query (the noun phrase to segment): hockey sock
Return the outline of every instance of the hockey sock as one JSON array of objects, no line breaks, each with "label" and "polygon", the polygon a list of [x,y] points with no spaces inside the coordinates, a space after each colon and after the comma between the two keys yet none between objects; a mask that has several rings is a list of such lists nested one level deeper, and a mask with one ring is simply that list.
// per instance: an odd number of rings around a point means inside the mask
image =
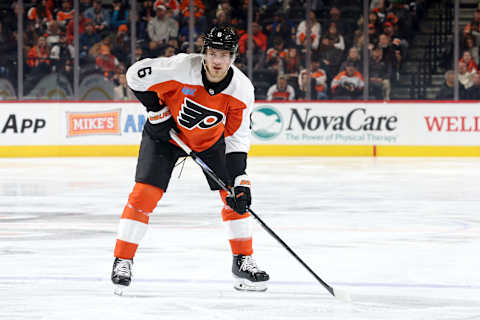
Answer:
[{"label": "hockey sock", "polygon": [[253,251],[252,244],[252,240],[251,221],[250,214],[248,213],[242,215],[237,213],[226,204],[226,200],[227,192],[221,189],[220,195],[224,203],[224,207],[222,209],[222,219],[227,231],[229,241],[231,246],[232,254],[237,255],[252,255]]},{"label": "hockey sock", "polygon": [[143,238],[148,228],[149,216],[152,212],[163,195],[164,191],[160,188],[151,185],[140,183],[136,183],[132,191],[129,196],[128,202],[124,209],[120,220],[114,255],[115,257],[125,259],[133,259],[134,256],[140,242]]}]

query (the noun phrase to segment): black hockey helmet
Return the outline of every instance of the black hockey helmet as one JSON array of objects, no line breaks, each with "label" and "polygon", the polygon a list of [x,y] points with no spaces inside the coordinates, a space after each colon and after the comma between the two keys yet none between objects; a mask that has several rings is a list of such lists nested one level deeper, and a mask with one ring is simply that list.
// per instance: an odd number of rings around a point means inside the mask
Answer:
[{"label": "black hockey helmet", "polygon": [[204,44],[203,43],[202,53],[206,53],[206,48],[212,48],[226,50],[230,51],[231,54],[236,54],[238,48],[238,44],[239,38],[237,34],[232,27],[228,26],[214,26],[203,36]]}]

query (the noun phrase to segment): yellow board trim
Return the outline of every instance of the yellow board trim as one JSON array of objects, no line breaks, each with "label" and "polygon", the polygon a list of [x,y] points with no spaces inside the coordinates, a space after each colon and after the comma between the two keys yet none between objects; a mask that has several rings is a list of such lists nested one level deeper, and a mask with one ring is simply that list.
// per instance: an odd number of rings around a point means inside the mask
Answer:
[{"label": "yellow board trim", "polygon": [[373,156],[373,146],[351,145],[348,146],[344,145],[252,145],[249,154],[253,156],[330,156],[334,157],[351,156]]},{"label": "yellow board trim", "polygon": [[480,157],[480,146],[376,146],[376,155],[379,157]]},{"label": "yellow board trim", "polygon": [[[341,157],[355,156],[356,157],[372,157],[376,156],[381,157],[480,157],[480,146],[376,146],[354,145],[252,145],[249,156],[318,156]],[[139,145],[58,145],[56,146],[0,146],[0,157],[8,158],[21,157],[86,157],[109,156],[130,156],[134,157],[138,156]]]},{"label": "yellow board trim", "polygon": [[138,156],[139,145],[60,145],[56,146],[0,146],[0,157],[86,157],[109,156]]}]

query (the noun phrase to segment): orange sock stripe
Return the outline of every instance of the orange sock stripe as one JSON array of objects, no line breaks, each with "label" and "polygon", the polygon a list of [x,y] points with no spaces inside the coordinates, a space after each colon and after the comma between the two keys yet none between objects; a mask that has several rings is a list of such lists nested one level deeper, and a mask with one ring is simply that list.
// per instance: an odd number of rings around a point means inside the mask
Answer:
[{"label": "orange sock stripe", "polygon": [[164,191],[160,188],[151,185],[140,183],[136,183],[131,193],[130,193],[127,205],[125,207],[121,217],[125,219],[129,219],[142,222],[148,225],[149,219],[148,215],[152,212],[163,195]]},{"label": "orange sock stripe", "polygon": [[[164,191],[160,188],[147,184],[137,182],[129,196],[127,205],[126,205],[122,214],[122,219],[127,219],[140,222],[148,225],[149,219],[148,214],[152,213],[158,202],[162,198]],[[134,256],[138,247],[138,244],[133,243],[118,239],[117,238],[113,256],[124,259],[133,259]],[[126,230],[127,236],[131,230]],[[133,233],[134,236],[138,236],[138,234]]]},{"label": "orange sock stripe", "polygon": [[123,212],[121,218],[125,219],[129,219],[141,222],[147,224],[148,224],[149,220],[149,216],[142,212],[138,212],[135,208],[131,207],[128,203],[125,207]]},{"label": "orange sock stripe", "polygon": [[222,219],[223,221],[227,221],[243,219],[249,217],[250,217],[250,214],[248,212],[244,214],[243,215],[236,212],[229,207],[228,206],[224,206],[224,207],[222,210]]},{"label": "orange sock stripe", "polygon": [[138,244],[135,244],[121,240],[117,239],[115,248],[114,252],[114,256],[118,258],[125,259],[133,259],[134,256],[138,247]]},{"label": "orange sock stripe", "polygon": [[159,200],[162,198],[164,191],[160,188],[147,184],[137,182],[129,196],[128,203],[140,212],[144,212],[144,214],[150,214],[155,208]]},{"label": "orange sock stripe", "polygon": [[229,240],[232,252],[232,254],[237,255],[241,254],[242,255],[252,255],[253,253],[252,238],[247,238],[249,239],[235,239]]}]

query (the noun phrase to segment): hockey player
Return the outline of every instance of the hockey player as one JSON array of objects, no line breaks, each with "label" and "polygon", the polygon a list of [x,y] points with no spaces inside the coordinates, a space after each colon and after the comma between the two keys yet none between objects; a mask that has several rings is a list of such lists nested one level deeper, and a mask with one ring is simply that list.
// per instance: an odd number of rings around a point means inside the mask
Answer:
[{"label": "hockey player", "polygon": [[136,183],[122,214],[114,254],[115,258],[111,278],[117,289],[116,293],[121,294],[123,288],[130,284],[133,259],[138,246],[146,231],[150,215],[166,190],[176,161],[187,154],[170,139],[169,130],[174,127],[180,137],[227,185],[232,186],[230,196],[206,175],[211,190],[220,190],[220,196],[223,202],[222,219],[228,231],[233,260],[232,271],[235,281],[234,286],[237,290],[264,291],[270,275],[258,268],[252,256],[251,218],[247,210],[251,203],[250,180],[246,173],[247,155],[250,145],[250,115],[254,100],[254,88],[249,79],[233,64],[238,46],[238,37],[234,30],[228,26],[211,28],[204,37],[204,45],[201,54],[180,54],[167,58],[146,59],[139,61],[127,70],[127,83],[148,111],[148,119],[143,130],[135,178]]}]

